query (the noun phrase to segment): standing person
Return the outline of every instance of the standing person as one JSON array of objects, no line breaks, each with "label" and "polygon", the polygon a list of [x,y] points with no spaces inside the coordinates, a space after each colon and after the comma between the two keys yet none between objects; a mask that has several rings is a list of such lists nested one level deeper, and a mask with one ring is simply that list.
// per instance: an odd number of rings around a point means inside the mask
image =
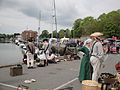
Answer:
[{"label": "standing person", "polygon": [[34,43],[31,41],[33,41],[31,37],[28,41],[27,50],[27,65],[28,69],[33,68],[35,67],[33,67],[34,65],[34,60],[35,48]]},{"label": "standing person", "polygon": [[101,65],[103,61],[104,54],[103,50],[103,46],[102,46],[101,42],[100,38],[101,40],[100,36],[103,35],[103,34],[99,32],[96,32],[90,35],[91,36],[93,41],[91,49],[91,54],[90,61],[93,68],[92,78],[93,79],[91,80],[98,81],[99,73]]},{"label": "standing person", "polygon": [[82,51],[84,53],[81,63],[79,75],[79,81],[82,82],[84,80],[90,80],[90,62],[89,64],[90,58],[90,44],[92,40],[91,39],[87,39],[84,43],[84,46],[81,48],[76,49],[79,51]]},{"label": "standing person", "polygon": [[49,48],[50,50],[49,46],[50,48],[49,44],[48,39],[44,39],[43,42],[42,50],[43,48],[44,50],[45,57],[46,59],[45,64],[49,65],[48,64],[48,60],[47,60],[49,56]]},{"label": "standing person", "polygon": [[27,58],[26,51],[27,53],[26,47],[23,47],[21,51],[22,51],[23,57],[23,63],[27,65]]}]

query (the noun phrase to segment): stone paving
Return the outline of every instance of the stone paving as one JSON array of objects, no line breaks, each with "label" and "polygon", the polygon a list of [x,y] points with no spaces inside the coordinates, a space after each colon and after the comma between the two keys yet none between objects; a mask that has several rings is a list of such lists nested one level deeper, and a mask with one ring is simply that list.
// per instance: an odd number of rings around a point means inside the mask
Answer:
[{"label": "stone paving", "polygon": [[[31,90],[38,90],[42,89],[51,90],[56,90],[60,88],[73,87],[73,89],[71,90],[81,90],[81,84],[80,84],[78,79],[77,79],[79,71],[80,64],[80,60],[76,60],[74,61],[64,61],[60,62],[57,64],[49,64],[48,66],[44,67],[37,67],[34,69],[27,69],[26,65],[23,65],[23,70],[24,74],[19,76],[13,77],[11,77],[9,73],[10,73],[10,67],[2,68],[0,68],[0,83],[6,84],[9,85],[16,87],[21,84],[24,85],[28,86],[30,89]],[[100,72],[106,72],[114,74],[116,73],[115,66],[115,65],[119,60],[120,62],[120,54],[110,54],[105,62],[104,61],[105,66],[106,67],[102,68]],[[0,90],[16,90],[15,88],[11,88],[11,87],[4,86],[0,84]],[[30,84],[25,84],[24,81],[24,80],[28,80],[30,79],[34,79],[37,81]]]}]

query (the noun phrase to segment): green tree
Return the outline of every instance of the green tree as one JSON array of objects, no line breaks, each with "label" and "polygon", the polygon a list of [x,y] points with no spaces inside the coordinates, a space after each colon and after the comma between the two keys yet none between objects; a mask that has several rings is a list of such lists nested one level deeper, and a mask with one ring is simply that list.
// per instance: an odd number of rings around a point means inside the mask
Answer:
[{"label": "green tree", "polygon": [[73,38],[74,34],[73,36],[74,30],[71,30],[71,38]]},{"label": "green tree", "polygon": [[41,36],[40,34],[40,38],[49,38],[49,32],[47,30],[43,30]]},{"label": "green tree", "polygon": [[120,9],[116,11],[112,11],[106,14],[104,13],[100,15],[97,19],[92,18],[94,17],[88,16],[90,17],[86,17],[83,19],[76,19],[73,25],[73,30],[71,30],[71,36],[74,37],[78,37],[82,35],[88,35],[94,32],[103,32],[105,36],[110,37],[114,35],[115,36],[120,37]]},{"label": "green tree", "polygon": [[101,21],[103,25],[103,33],[108,37],[110,37],[114,35],[115,36],[119,37],[120,33],[120,27],[119,29],[120,25],[120,21],[119,23],[120,19],[120,15],[119,11],[113,11],[111,12],[107,13],[109,14],[105,14],[107,15],[103,17],[106,17]]},{"label": "green tree", "polygon": [[66,36],[67,38],[71,38],[71,31],[68,29],[65,30]]},{"label": "green tree", "polygon": [[82,28],[82,21],[84,20],[80,19],[79,19],[75,20],[75,21],[73,25],[73,30],[75,30],[71,33],[73,33],[73,38],[76,37],[80,37],[81,36],[83,31]]},{"label": "green tree", "polygon": [[55,30],[51,33],[53,34],[53,38],[58,38],[58,34],[56,30]]},{"label": "green tree", "polygon": [[66,36],[65,34],[65,30],[61,29],[59,32],[59,38],[62,38]]},{"label": "green tree", "polygon": [[6,38],[6,34],[0,34],[0,38]]},{"label": "green tree", "polygon": [[84,18],[81,26],[82,26],[83,29],[82,32],[83,30],[82,35],[88,35],[95,31],[96,31],[96,23],[97,23],[96,19],[92,18],[94,17],[89,16],[89,17]]}]

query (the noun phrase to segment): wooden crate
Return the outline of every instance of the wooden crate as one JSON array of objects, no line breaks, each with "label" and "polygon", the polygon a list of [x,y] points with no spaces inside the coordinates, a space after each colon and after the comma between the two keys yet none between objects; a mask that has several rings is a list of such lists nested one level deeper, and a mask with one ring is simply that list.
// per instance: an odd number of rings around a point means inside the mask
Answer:
[{"label": "wooden crate", "polygon": [[23,74],[23,70],[22,67],[14,66],[15,67],[11,67],[10,70],[10,76],[15,76],[22,75]]}]

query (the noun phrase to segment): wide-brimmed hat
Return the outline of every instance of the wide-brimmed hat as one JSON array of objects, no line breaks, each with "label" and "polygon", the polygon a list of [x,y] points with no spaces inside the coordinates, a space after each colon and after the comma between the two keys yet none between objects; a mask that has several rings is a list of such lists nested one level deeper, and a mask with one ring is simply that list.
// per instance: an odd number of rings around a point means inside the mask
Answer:
[{"label": "wide-brimmed hat", "polygon": [[94,37],[102,36],[104,34],[99,32],[95,32],[93,33],[89,36]]}]

